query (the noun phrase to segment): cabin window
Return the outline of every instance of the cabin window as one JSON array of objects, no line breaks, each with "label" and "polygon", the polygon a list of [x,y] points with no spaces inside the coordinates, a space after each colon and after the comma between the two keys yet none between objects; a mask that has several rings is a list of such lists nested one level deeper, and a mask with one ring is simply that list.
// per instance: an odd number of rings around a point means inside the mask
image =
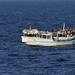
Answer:
[{"label": "cabin window", "polygon": [[47,35],[47,39],[50,39],[52,37],[49,35]]},{"label": "cabin window", "polygon": [[35,37],[36,37],[36,34],[32,35]]},{"label": "cabin window", "polygon": [[25,36],[32,37],[36,37],[36,35],[34,34],[25,34]]},{"label": "cabin window", "polygon": [[62,37],[62,34],[58,34],[58,37]]},{"label": "cabin window", "polygon": [[43,35],[43,38],[46,38],[46,35]]}]

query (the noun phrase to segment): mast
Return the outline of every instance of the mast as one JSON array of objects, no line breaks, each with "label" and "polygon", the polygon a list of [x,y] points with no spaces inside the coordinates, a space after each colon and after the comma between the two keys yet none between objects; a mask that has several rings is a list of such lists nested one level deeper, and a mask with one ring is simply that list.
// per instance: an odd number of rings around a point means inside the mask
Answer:
[{"label": "mast", "polygon": [[65,28],[65,23],[63,23],[63,32]]}]

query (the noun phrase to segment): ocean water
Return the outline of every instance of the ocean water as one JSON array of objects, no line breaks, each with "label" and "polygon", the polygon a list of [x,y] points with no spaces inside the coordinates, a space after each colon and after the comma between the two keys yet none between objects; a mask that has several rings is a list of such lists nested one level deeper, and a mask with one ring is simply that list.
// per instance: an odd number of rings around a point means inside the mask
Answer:
[{"label": "ocean water", "polygon": [[23,2],[19,1],[19,2],[14,1],[10,2],[12,1],[7,2],[8,1],[4,2],[0,2],[0,75],[75,75],[75,45],[65,46],[46,47],[36,47],[28,46],[21,42],[22,30],[26,28],[27,29],[28,29],[28,25],[27,24],[29,20],[31,23],[32,28],[36,28],[40,30],[46,30],[50,31],[55,28],[58,29],[58,28],[62,28],[62,24],[65,23],[66,23],[66,27],[71,27],[75,29],[75,2],[64,1],[60,2],[56,1],[57,2],[45,1],[27,1]]}]

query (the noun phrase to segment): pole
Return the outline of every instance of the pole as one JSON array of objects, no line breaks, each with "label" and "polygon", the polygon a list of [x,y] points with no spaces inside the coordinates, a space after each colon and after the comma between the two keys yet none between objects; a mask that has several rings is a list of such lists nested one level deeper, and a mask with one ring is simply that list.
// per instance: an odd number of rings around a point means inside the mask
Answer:
[{"label": "pole", "polygon": [[63,23],[63,32],[65,28],[65,23]]},{"label": "pole", "polygon": [[28,22],[29,30],[31,30],[31,25],[30,24],[32,23]]},{"label": "pole", "polygon": [[31,30],[31,25],[29,25],[29,29]]}]

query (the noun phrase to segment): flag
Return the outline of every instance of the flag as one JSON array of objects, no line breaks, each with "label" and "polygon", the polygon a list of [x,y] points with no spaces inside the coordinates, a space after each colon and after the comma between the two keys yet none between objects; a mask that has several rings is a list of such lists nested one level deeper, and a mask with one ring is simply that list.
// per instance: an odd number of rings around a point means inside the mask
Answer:
[{"label": "flag", "polygon": [[28,23],[29,27],[31,23],[29,21]]}]

